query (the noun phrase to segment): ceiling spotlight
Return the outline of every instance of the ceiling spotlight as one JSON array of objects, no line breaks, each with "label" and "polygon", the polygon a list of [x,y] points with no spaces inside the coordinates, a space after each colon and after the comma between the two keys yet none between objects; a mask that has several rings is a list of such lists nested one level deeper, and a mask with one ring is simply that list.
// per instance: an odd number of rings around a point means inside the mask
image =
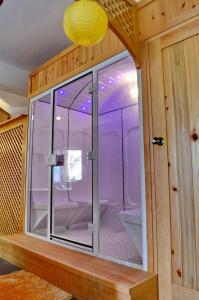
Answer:
[{"label": "ceiling spotlight", "polygon": [[63,89],[62,91],[61,89],[59,92],[60,95],[63,95],[64,93]]},{"label": "ceiling spotlight", "polygon": [[61,116],[57,116],[56,119],[58,121],[60,121],[61,120]]},{"label": "ceiling spotlight", "polygon": [[131,82],[136,82],[137,80],[137,72],[135,71],[131,71],[133,72],[128,72],[125,74],[124,75],[124,76],[126,80],[126,81]]}]

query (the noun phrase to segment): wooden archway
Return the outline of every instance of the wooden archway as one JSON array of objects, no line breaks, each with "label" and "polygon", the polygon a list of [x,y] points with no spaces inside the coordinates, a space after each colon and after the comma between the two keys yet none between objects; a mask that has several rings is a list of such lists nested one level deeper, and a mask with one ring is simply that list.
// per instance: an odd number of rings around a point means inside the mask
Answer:
[{"label": "wooden archway", "polygon": [[108,15],[109,21],[109,26],[112,30],[118,37],[133,57],[135,62],[137,66],[139,66],[138,43],[138,29],[137,12],[136,3],[132,0],[98,0],[98,3],[104,8]]}]

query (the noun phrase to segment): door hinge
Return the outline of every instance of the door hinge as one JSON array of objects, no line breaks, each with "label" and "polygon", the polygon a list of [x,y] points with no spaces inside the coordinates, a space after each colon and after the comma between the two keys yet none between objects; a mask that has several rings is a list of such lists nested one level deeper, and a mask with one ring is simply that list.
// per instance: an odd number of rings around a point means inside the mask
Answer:
[{"label": "door hinge", "polygon": [[95,151],[91,151],[87,153],[87,160],[95,160],[96,158],[96,156]]},{"label": "door hinge", "polygon": [[92,84],[89,88],[89,94],[92,94],[96,92],[96,89],[97,85],[96,84]]},{"label": "door hinge", "polygon": [[96,224],[90,223],[88,223],[88,229],[93,235],[96,231]]}]

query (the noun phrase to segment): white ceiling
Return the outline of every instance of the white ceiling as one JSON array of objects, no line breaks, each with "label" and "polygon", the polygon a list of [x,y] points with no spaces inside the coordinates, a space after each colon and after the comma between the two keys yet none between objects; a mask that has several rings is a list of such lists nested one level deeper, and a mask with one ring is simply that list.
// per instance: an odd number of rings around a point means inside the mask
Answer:
[{"label": "white ceiling", "polygon": [[[0,91],[4,91],[22,96],[27,96],[27,89],[28,73],[41,64],[51,58],[64,49],[71,45],[71,43],[66,37],[63,31],[62,21],[65,10],[74,0],[4,0],[3,4],[0,8]],[[3,101],[8,102],[7,99],[0,99]]]},{"label": "white ceiling", "polygon": [[62,50],[71,44],[66,38],[63,32],[62,22],[65,9],[69,4],[73,2],[72,0],[4,0],[3,4],[0,8],[0,61],[29,71],[36,67]]}]

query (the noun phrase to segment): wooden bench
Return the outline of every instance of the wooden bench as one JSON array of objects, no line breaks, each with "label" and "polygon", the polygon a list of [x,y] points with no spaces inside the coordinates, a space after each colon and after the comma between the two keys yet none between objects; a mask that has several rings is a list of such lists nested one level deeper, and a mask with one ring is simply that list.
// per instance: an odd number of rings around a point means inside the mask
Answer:
[{"label": "wooden bench", "polygon": [[138,270],[117,264],[101,259],[82,253],[78,252],[25,235],[20,234],[12,236],[0,238],[0,256],[10,262],[46,280],[60,288],[65,290],[70,293],[79,300],[126,300],[130,299],[137,300],[157,300],[157,276]]}]

